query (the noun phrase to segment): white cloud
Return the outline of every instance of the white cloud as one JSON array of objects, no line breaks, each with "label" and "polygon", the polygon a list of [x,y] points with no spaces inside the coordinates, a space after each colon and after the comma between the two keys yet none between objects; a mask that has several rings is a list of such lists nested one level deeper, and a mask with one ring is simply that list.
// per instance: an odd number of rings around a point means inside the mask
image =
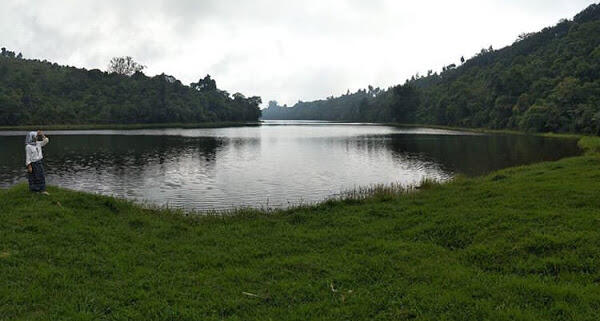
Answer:
[{"label": "white cloud", "polygon": [[424,73],[429,69],[439,70],[441,66],[456,62],[464,54],[467,58],[490,44],[497,48],[508,45],[522,32],[535,31],[555,23],[561,18],[570,18],[593,2],[588,0],[551,1],[483,0],[434,1],[350,0],[316,0],[294,1],[260,0],[236,1],[199,0],[92,1],[78,0],[46,1],[5,0],[0,15],[1,45],[16,51],[22,51],[26,57],[43,59],[80,67],[104,69],[112,56],[129,55],[148,66],[147,74],[168,73],[188,84],[209,73],[216,79],[220,88],[233,92],[262,96],[263,101],[274,99],[291,105],[298,100],[312,100],[372,85],[385,87],[402,82],[416,72]]}]

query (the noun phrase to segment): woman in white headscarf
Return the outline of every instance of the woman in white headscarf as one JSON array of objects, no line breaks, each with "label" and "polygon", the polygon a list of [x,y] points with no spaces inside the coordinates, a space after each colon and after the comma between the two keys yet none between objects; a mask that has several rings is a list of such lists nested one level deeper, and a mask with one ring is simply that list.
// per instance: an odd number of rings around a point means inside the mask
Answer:
[{"label": "woman in white headscarf", "polygon": [[29,187],[32,192],[40,192],[44,194],[48,194],[46,191],[44,170],[42,160],[43,160],[42,147],[46,145],[50,140],[43,134],[43,132],[38,130],[37,132],[32,131],[27,134],[25,142],[26,142],[25,150],[26,156],[26,166],[28,174]]}]

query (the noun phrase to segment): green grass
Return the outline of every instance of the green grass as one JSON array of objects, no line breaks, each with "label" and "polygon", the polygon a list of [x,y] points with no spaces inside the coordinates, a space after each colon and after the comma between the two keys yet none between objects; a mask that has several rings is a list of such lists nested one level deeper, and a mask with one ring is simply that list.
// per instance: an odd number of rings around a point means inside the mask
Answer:
[{"label": "green grass", "polygon": [[[250,209],[226,216],[185,217],[181,212],[140,207],[127,201],[51,187],[49,196],[30,194],[24,184],[0,192],[0,320],[600,320],[600,155],[590,152],[584,156],[498,171],[482,178],[459,178],[445,185],[428,182],[419,191],[408,193],[375,188],[375,196],[328,201],[316,206],[267,213]],[[582,146],[597,146],[599,139],[583,139]]]},{"label": "green grass", "polygon": [[600,153],[600,137],[592,136],[584,136],[586,137],[582,137],[578,142],[578,146],[582,149],[585,150],[587,154],[591,154]]},{"label": "green grass", "polygon": [[34,129],[51,130],[99,130],[106,129],[121,130],[144,129],[182,128],[209,128],[232,127],[253,126],[257,126],[261,124],[261,122],[207,122],[205,123],[160,123],[138,124],[79,124],[45,125],[31,125],[9,126],[0,126],[0,130],[30,130]]}]

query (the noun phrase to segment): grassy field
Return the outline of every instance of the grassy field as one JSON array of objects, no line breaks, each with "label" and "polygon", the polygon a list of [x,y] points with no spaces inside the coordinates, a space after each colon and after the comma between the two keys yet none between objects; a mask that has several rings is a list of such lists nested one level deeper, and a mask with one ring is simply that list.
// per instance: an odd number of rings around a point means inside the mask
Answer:
[{"label": "grassy field", "polygon": [[377,193],[368,199],[325,202],[317,206],[269,213],[249,210],[226,216],[185,216],[178,212],[141,207],[123,200],[50,187],[50,196],[30,194],[24,184],[0,192],[0,320],[600,320],[600,169],[599,138],[585,138],[579,143],[589,151],[583,156],[499,171],[480,178],[460,178],[443,185],[429,183],[415,193]]},{"label": "grassy field", "polygon": [[210,122],[206,123],[161,123],[139,124],[75,124],[53,125],[33,125],[11,126],[0,126],[0,130],[35,130],[39,129],[44,130],[101,130],[105,129],[120,130],[147,129],[179,128],[209,128],[232,127],[257,126],[261,124],[261,122]]}]

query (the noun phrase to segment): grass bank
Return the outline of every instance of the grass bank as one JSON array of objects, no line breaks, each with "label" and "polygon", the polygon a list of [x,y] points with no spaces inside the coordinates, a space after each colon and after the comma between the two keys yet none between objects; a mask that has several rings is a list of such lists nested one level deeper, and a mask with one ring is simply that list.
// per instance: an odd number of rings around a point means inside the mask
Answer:
[{"label": "grass bank", "polygon": [[600,155],[594,152],[600,144],[600,138],[586,138],[581,144],[592,151],[582,156],[552,162],[506,169],[479,178],[460,178],[444,185],[428,184],[418,192],[399,195],[383,193],[367,198],[325,202],[316,206],[269,213],[249,210],[232,215],[190,218],[173,211],[144,208],[127,201],[51,187],[49,196],[30,194],[24,184],[0,192],[0,320],[599,320],[600,312]]},{"label": "grass bank", "polygon": [[262,122],[208,122],[206,123],[161,123],[139,124],[74,124],[52,125],[33,125],[11,126],[0,126],[0,130],[30,130],[34,129],[51,130],[101,130],[105,129],[120,130],[147,129],[181,128],[209,128],[232,127],[259,126]]}]

